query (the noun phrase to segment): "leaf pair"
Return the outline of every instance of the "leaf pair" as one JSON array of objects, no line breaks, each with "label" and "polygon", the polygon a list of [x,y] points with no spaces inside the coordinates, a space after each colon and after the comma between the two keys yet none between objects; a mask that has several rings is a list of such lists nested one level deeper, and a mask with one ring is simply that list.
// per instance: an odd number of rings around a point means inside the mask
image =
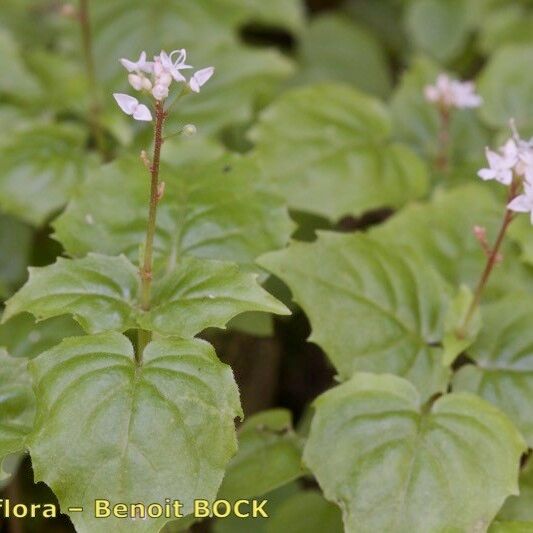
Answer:
[{"label": "leaf pair", "polygon": [[174,270],[153,283],[151,310],[145,312],[140,309],[138,300],[139,276],[137,269],[123,256],[111,257],[90,253],[86,258],[71,260],[59,258],[55,264],[42,268],[30,268],[30,279],[23,288],[7,302],[3,321],[22,311],[32,312],[39,320],[70,313],[88,333],[115,331],[125,331],[132,328],[141,328],[162,334],[183,337],[191,337],[208,327],[223,327],[233,317],[245,311],[260,311],[284,314],[288,312],[284,306],[260,287],[254,274],[242,273],[235,264],[185,257],[180,260]]}]

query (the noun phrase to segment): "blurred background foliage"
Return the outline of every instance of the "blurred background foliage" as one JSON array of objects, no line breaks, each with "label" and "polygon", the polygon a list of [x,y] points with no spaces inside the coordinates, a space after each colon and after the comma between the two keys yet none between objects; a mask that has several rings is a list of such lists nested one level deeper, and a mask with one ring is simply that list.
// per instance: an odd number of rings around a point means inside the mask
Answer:
[{"label": "blurred background foliage", "polygon": [[[5,299],[25,282],[28,265],[47,265],[64,252],[82,256],[87,249],[69,249],[69,232],[110,254],[124,251],[112,241],[102,242],[96,230],[79,218],[80,204],[99,207],[107,195],[124,193],[134,216],[139,194],[128,185],[130,171],[100,170],[100,164],[138,152],[149,143],[151,131],[118,112],[111,93],[127,89],[119,57],[136,57],[142,48],[152,54],[161,49],[187,48],[192,65],[216,67],[216,75],[205,91],[173,112],[168,131],[192,122],[199,130],[195,139],[174,138],[165,145],[164,160],[193,185],[206,176],[206,189],[216,184],[229,199],[235,190],[249,190],[269,198],[237,222],[251,231],[253,220],[272,221],[271,238],[257,241],[247,252],[232,250],[249,269],[260,252],[282,247],[292,233],[294,238],[312,240],[317,229],[348,231],[367,228],[387,218],[398,207],[456,185],[471,182],[484,157],[483,147],[502,136],[514,116],[523,136],[533,134],[533,4],[528,0],[89,0],[94,69],[88,61],[78,19],[79,5],[55,0],[2,0],[0,33],[0,295]],[[305,342],[310,330],[305,316],[295,308],[294,317],[274,321],[252,315],[237,319],[228,332],[206,332],[222,359],[234,367],[247,415],[272,407],[284,407],[291,412],[302,433],[306,431],[308,402],[333,383],[333,372],[320,348]],[[463,79],[475,79],[486,104],[478,111],[455,113],[451,124],[453,173],[443,182],[432,164],[437,152],[438,115],[423,99],[423,88],[444,69]],[[256,532],[301,531],[341,531],[339,511],[320,496],[306,480],[271,490],[273,520],[252,522]],[[79,327],[66,317],[35,324],[29,316],[22,315],[0,326],[0,343],[16,356],[33,357],[65,336],[79,334]],[[50,501],[53,497],[43,484],[33,486],[29,458],[13,458],[11,469],[18,472],[1,495],[22,501]],[[67,519],[44,522],[38,519],[3,523],[1,531],[72,531]],[[194,529],[228,533],[250,530],[249,522],[227,520],[194,525]],[[517,245],[512,253],[521,254],[531,263],[532,239],[518,226],[513,232]],[[288,301],[286,289],[272,279],[266,286]],[[220,165],[237,169],[227,185]],[[521,269],[508,274],[507,280],[525,275]],[[480,210],[493,209],[489,194]],[[420,209],[420,227],[429,223]],[[452,196],[437,201],[457,205]],[[395,235],[387,225],[377,231]],[[291,223],[284,213],[285,203],[290,209]],[[454,272],[444,271],[444,276],[454,281]],[[402,218],[398,217],[392,227],[402,227]]]}]

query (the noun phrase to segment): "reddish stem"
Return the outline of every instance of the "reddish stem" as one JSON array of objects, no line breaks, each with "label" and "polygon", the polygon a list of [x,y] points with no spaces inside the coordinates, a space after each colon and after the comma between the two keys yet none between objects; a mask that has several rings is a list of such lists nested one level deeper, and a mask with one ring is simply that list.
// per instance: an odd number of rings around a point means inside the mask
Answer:
[{"label": "reddish stem", "polygon": [[[157,207],[162,195],[161,192],[161,182],[159,181],[160,159],[161,149],[163,142],[163,127],[167,114],[164,109],[162,103],[158,101],[155,107],[156,120],[154,130],[154,147],[152,161],[150,168],[151,181],[149,211],[143,261],[140,271],[141,283],[141,296],[140,300],[142,309],[147,311],[150,307],[151,288],[153,273],[153,245],[156,228]],[[151,333],[143,330],[139,330],[138,341],[137,359],[139,363],[142,358],[142,352],[145,346],[151,340]]]},{"label": "reddish stem", "polygon": [[[474,293],[474,295],[461,326],[457,331],[458,338],[465,338],[468,326],[474,315],[476,310],[480,303],[483,292],[487,284],[491,274],[494,268],[501,258],[500,253],[500,249],[508,228],[514,217],[514,212],[508,209],[506,209],[496,240],[487,258],[486,264]],[[508,198],[507,204],[516,196],[519,183],[515,178],[509,187]]]}]

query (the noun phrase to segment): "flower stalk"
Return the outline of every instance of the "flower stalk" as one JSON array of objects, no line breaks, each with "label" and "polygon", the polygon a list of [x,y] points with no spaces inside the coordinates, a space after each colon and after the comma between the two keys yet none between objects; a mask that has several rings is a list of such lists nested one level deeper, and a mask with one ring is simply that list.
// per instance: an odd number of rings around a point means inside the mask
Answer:
[{"label": "flower stalk", "polygon": [[[190,92],[197,94],[214,73],[214,67],[208,67],[197,71],[187,80],[181,71],[193,68],[185,63],[187,54],[185,49],[177,49],[168,54],[163,50],[149,62],[146,52],[142,51],[137,61],[123,58],[119,61],[128,72],[128,82],[134,90],[151,99],[154,104],[155,117],[153,147],[153,153],[151,161],[145,151],[141,151],[140,160],[150,173],[150,194],[148,219],[143,254],[139,270],[140,278],[140,308],[144,311],[150,310],[153,273],[153,250],[157,219],[157,209],[165,190],[165,183],[159,180],[161,151],[164,140],[163,132],[165,121],[173,104],[183,95]],[[135,97],[125,93],[113,93],[115,100],[122,111],[137,121],[150,122],[154,120],[151,109]],[[151,340],[151,332],[138,328],[138,340],[135,356],[137,364],[141,365],[144,348]],[[178,84],[180,88],[171,105],[164,106],[174,84]],[[179,132],[185,135],[193,135],[197,129],[192,125],[186,125]]]},{"label": "flower stalk", "polygon": [[143,263],[140,271],[142,284],[141,289],[141,306],[143,310],[148,310],[150,306],[151,283],[153,275],[152,271],[153,267],[153,244],[156,227],[157,207],[162,195],[159,194],[162,189],[159,179],[160,161],[161,150],[163,142],[163,129],[165,120],[167,115],[163,107],[163,103],[157,100],[155,108],[154,145],[152,161],[150,167],[151,184],[150,189],[150,197],[148,221],[145,242]]},{"label": "flower stalk", "polygon": [[[164,189],[164,183],[159,180],[161,149],[164,141],[163,136],[164,123],[167,116],[166,112],[161,101],[156,101],[155,108],[154,142],[152,161],[149,166],[150,178],[151,182],[150,189],[149,211],[142,264],[140,268],[141,288],[140,304],[143,311],[150,310],[151,290],[153,275],[153,246],[156,228],[157,218],[157,208],[162,196],[162,192]],[[142,354],[146,345],[151,341],[151,332],[139,328],[136,358],[138,364],[142,363]]]},{"label": "flower stalk", "polygon": [[479,107],[482,103],[481,97],[475,93],[475,85],[471,82],[462,82],[455,80],[444,74],[440,74],[437,79],[434,85],[427,85],[424,89],[424,93],[425,99],[436,107],[439,117],[439,128],[437,142],[438,145],[435,160],[435,167],[440,171],[444,173],[448,173],[450,166],[450,135],[451,119],[453,110]]},{"label": "flower stalk", "polygon": [[435,162],[436,168],[443,173],[447,173],[449,169],[450,132],[451,112],[449,108],[445,106],[439,106],[439,120],[440,120],[438,136],[438,150]]},{"label": "flower stalk", "polygon": [[[499,231],[494,244],[488,254],[485,266],[475,290],[472,300],[461,325],[457,331],[458,338],[465,338],[470,324],[481,301],[483,293],[495,266],[498,264],[502,256],[500,252],[505,236],[510,225],[514,218],[515,214],[512,210],[507,207],[505,211]],[[514,179],[509,186],[508,193],[508,204],[516,197],[519,184],[519,179]]]}]

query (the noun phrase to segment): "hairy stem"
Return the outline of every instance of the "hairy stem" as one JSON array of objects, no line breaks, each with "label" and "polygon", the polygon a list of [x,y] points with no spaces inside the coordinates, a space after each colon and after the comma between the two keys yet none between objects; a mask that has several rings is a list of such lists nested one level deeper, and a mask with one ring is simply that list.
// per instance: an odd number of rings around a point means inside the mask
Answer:
[{"label": "hairy stem", "polygon": [[82,46],[91,101],[89,112],[89,123],[94,141],[98,150],[104,159],[108,158],[103,131],[101,124],[101,109],[98,84],[96,76],[94,56],[93,57],[92,32],[89,11],[89,0],[80,0],[79,7],[79,20],[81,28]]},{"label": "hairy stem", "polygon": [[435,163],[437,169],[443,172],[448,172],[449,168],[450,135],[450,124],[451,114],[449,108],[443,106],[439,108],[439,121],[440,119],[438,138],[438,151]]},{"label": "hairy stem", "polygon": [[[514,212],[508,209],[506,209],[496,240],[487,258],[486,264],[474,293],[474,295],[466,314],[463,322],[457,332],[458,337],[463,338],[465,337],[469,325],[480,303],[482,295],[492,272],[498,261],[502,244],[508,228],[514,217]],[[508,202],[516,196],[518,185],[516,178],[509,187]]]},{"label": "hairy stem", "polygon": [[[167,114],[164,109],[162,103],[158,101],[155,108],[156,118],[154,130],[154,145],[152,161],[150,167],[150,175],[151,179],[149,211],[146,235],[144,249],[144,256],[140,270],[141,284],[141,299],[140,297],[141,308],[146,311],[150,308],[151,290],[153,271],[153,244],[156,227],[157,208],[160,200],[160,184],[159,177],[161,148],[163,143],[163,127]],[[140,329],[138,337],[139,342],[138,351],[141,355],[137,355],[138,361],[142,354],[142,350],[147,343],[151,338],[151,333]]]}]

